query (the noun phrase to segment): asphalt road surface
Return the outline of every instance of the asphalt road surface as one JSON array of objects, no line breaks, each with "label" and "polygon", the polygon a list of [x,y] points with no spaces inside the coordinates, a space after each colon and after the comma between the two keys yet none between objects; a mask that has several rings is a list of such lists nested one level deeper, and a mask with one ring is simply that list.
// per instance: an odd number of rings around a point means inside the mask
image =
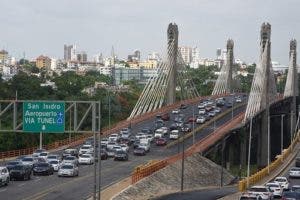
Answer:
[{"label": "asphalt road surface", "polygon": [[[79,177],[72,177],[68,178],[58,177],[56,172],[55,174],[50,176],[32,176],[32,179],[28,181],[11,181],[7,187],[0,187],[0,199],[19,200],[19,199],[30,200],[42,199],[49,200],[59,199],[62,200],[73,200],[86,199],[91,196],[93,189],[93,166],[83,165],[79,165]],[[167,149],[153,145],[151,145],[151,151],[145,156],[135,156],[132,154],[133,150],[132,146],[129,151],[129,161],[115,161],[112,159],[101,161],[101,188],[103,189],[129,176],[137,165],[144,164],[151,160],[158,159],[162,159],[168,156],[173,155],[179,151],[181,146],[176,145]],[[132,125],[132,132],[135,133],[143,127],[154,127],[154,118],[152,120],[140,123],[136,125]],[[214,131],[211,125],[203,130],[195,136],[195,140],[198,141]],[[216,128],[222,125],[231,119],[231,112],[215,122],[215,126]],[[185,114],[186,119],[192,115],[193,109],[191,105],[186,109],[182,110]],[[244,105],[243,107],[239,108],[233,112],[234,116],[246,110]],[[192,137],[186,140],[185,145],[186,148],[190,146],[193,142]],[[175,115],[171,115],[171,120],[165,124],[169,127]],[[198,109],[195,104],[194,109],[195,113],[197,113]]]}]

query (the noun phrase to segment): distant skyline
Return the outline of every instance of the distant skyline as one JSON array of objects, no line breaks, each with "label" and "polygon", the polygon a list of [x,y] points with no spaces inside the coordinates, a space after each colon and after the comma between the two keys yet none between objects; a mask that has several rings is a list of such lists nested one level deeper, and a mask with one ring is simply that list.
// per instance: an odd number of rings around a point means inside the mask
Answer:
[{"label": "distant skyline", "polygon": [[170,22],[175,22],[179,28],[179,46],[197,46],[200,50],[200,57],[216,58],[216,48],[225,48],[227,38],[232,38],[235,44],[234,51],[235,58],[239,58],[247,62],[257,62],[259,53],[259,37],[260,27],[263,22],[269,22],[272,26],[271,38],[272,46],[271,60],[287,65],[288,61],[289,41],[293,38],[300,41],[300,0],[294,0],[277,1],[271,0],[190,0],[186,1],[178,0],[153,0],[149,1],[141,0],[114,0],[110,1],[100,0],[89,0],[85,1],[79,0],[1,0],[0,5],[1,10],[0,15],[1,24],[0,39],[0,49],[4,48],[14,57],[21,58],[24,51],[27,58],[35,58],[42,54],[52,57],[63,58],[63,44],[76,44],[79,51],[87,51],[89,60],[95,54],[101,53],[109,57],[112,45],[118,57],[125,58],[136,49],[140,50],[144,59],[152,50],[164,55],[166,51],[167,27]]}]

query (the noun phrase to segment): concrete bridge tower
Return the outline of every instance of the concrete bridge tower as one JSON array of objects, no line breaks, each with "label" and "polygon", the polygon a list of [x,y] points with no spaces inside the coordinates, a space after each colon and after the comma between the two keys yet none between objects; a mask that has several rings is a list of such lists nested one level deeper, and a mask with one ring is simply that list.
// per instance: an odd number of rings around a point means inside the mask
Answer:
[{"label": "concrete bridge tower", "polygon": [[170,69],[169,77],[170,75],[169,82],[167,83],[166,100],[166,104],[169,105],[175,103],[176,97],[176,89],[177,69],[177,64],[178,44],[178,26],[174,23],[170,23],[168,27],[167,33],[168,39],[168,46],[167,50],[168,60],[167,62]]},{"label": "concrete bridge tower", "polygon": [[225,65],[223,65],[217,80],[213,90],[212,95],[217,95],[221,94],[232,93],[233,91],[233,71],[234,55],[233,51],[234,45],[234,43],[232,39],[228,39],[227,42],[227,54],[226,61]]},{"label": "concrete bridge tower", "polygon": [[248,120],[261,110],[265,110],[262,117],[261,122],[260,131],[258,135],[258,140],[257,161],[258,167],[262,167],[266,166],[269,162],[270,158],[270,141],[269,139],[270,129],[268,121],[269,121],[269,110],[270,104],[276,100],[276,94],[277,94],[274,74],[271,63],[271,25],[268,23],[262,23],[260,35],[261,37],[260,48],[260,55],[259,62],[255,70],[248,102],[245,115],[244,122]]}]

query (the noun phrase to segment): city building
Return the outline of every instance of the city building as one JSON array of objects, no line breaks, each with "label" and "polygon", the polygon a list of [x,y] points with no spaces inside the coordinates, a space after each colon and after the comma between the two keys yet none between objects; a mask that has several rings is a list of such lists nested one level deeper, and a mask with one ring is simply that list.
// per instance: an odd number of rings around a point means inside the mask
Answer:
[{"label": "city building", "polygon": [[77,57],[76,54],[76,45],[64,45],[64,60],[67,61],[75,61]]},{"label": "city building", "polygon": [[274,72],[285,72],[283,71],[288,70],[288,66],[283,65],[276,61],[272,61],[272,65]]},{"label": "city building", "polygon": [[36,66],[39,68],[44,68],[48,70],[50,70],[51,66],[51,59],[49,57],[41,55],[42,56],[39,56],[36,60]]},{"label": "city building", "polygon": [[57,65],[57,60],[53,58],[51,58],[51,62],[50,69],[54,71],[55,69],[56,71]]},{"label": "city building", "polygon": [[139,62],[139,66],[142,67],[147,68],[145,69],[150,69],[157,68],[159,63],[159,62],[158,60],[150,59],[152,60],[148,60]]},{"label": "city building", "polygon": [[155,60],[160,61],[161,59],[160,55],[158,54],[160,53],[154,52],[153,52],[149,54],[148,53],[147,60]]},{"label": "city building", "polygon": [[222,51],[219,47],[216,51],[216,57],[217,59],[221,59],[221,53]]},{"label": "city building", "polygon": [[92,62],[99,63],[103,64],[103,57],[101,52],[100,54],[94,55],[92,60],[94,61]]},{"label": "city building", "polygon": [[128,57],[127,61],[130,62],[139,62],[140,60],[140,58],[141,54],[139,50],[135,50],[133,54],[132,55],[128,55]]},{"label": "city building", "polygon": [[0,62],[3,63],[8,59],[8,52],[4,50],[1,50],[0,53]]},{"label": "city building", "polygon": [[112,75],[114,82],[115,85],[119,85],[123,84],[124,81],[131,80],[136,80],[141,84],[146,84],[149,79],[149,78],[154,77],[158,75],[158,69],[146,69],[142,67],[129,68],[121,67],[113,67],[112,70]]},{"label": "city building", "polygon": [[83,51],[77,54],[77,59],[75,59],[79,62],[87,62],[87,53]]},{"label": "city building", "polygon": [[183,47],[178,47],[179,52],[180,52],[184,62],[186,63],[184,64],[188,64],[187,65],[191,63],[192,61],[193,48],[192,47],[182,46]]}]

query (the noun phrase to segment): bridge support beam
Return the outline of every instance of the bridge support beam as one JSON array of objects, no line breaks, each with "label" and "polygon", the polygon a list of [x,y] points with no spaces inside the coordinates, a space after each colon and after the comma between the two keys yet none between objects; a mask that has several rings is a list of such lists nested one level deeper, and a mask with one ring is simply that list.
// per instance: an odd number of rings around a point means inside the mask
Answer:
[{"label": "bridge support beam", "polygon": [[167,33],[168,37],[168,66],[170,69],[169,78],[169,82],[167,83],[166,100],[166,104],[169,105],[175,103],[176,97],[176,89],[177,69],[177,65],[178,37],[178,28],[176,24],[170,23],[168,27]]}]

